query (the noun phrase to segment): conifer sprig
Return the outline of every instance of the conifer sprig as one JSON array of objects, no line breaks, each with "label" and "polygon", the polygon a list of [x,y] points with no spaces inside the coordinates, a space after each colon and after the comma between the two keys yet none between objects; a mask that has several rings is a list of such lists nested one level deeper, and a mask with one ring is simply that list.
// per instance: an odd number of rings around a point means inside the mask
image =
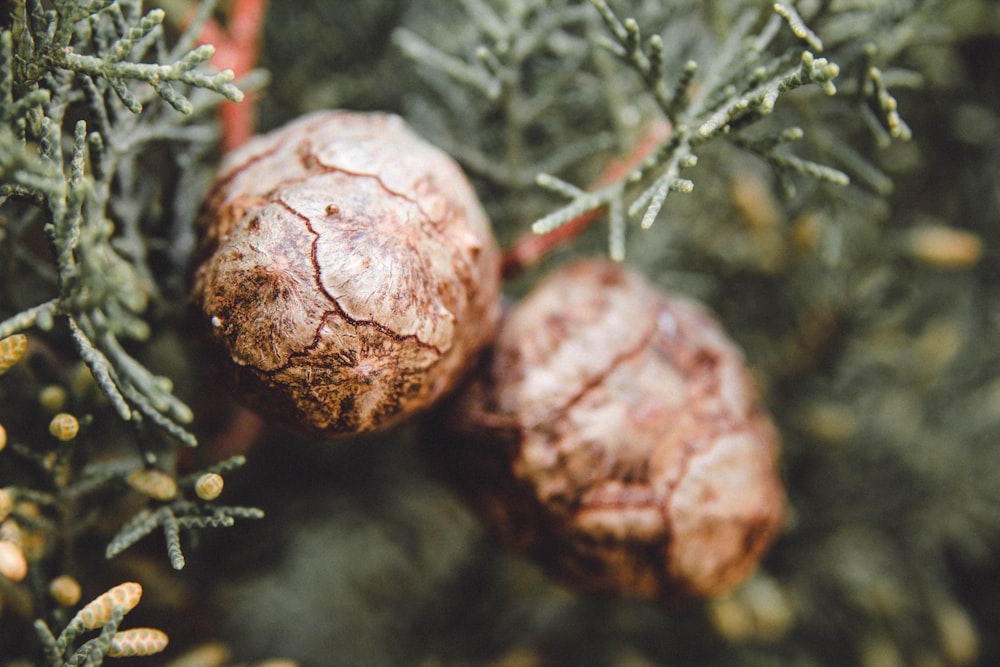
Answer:
[{"label": "conifer sprig", "polygon": [[158,528],[163,528],[168,556],[173,568],[179,570],[184,568],[186,561],[181,548],[180,535],[182,529],[190,530],[211,527],[228,527],[235,524],[236,519],[259,519],[264,517],[263,511],[257,508],[237,506],[213,506],[182,499],[178,499],[157,508],[144,508],[131,518],[110,541],[106,550],[106,558],[113,558]]},{"label": "conifer sprig", "polygon": [[[622,17],[607,0],[590,0],[590,7],[559,2],[542,10],[537,2],[486,3],[466,0],[464,4],[480,44],[462,53],[447,52],[410,30],[398,30],[395,39],[405,54],[440,76],[427,78],[454,113],[458,128],[463,121],[500,122],[504,145],[479,146],[474,131],[440,141],[469,168],[506,187],[519,187],[528,180],[568,200],[566,204],[535,220],[532,229],[541,235],[596,211],[606,211],[610,220],[609,243],[612,258],[623,259],[626,227],[630,219],[647,229],[655,222],[671,192],[692,192],[695,183],[683,173],[697,163],[697,155],[704,144],[722,138],[754,153],[768,163],[791,190],[792,176],[800,175],[842,185],[850,181],[845,171],[787,152],[790,143],[802,137],[801,129],[763,141],[758,133],[759,121],[773,114],[779,98],[792,91],[810,86],[833,96],[841,67],[823,54],[824,42],[792,3],[774,3],[768,17],[753,9],[739,15],[712,56],[671,61],[688,50],[675,32],[645,34],[645,18]],[[626,148],[637,143],[634,131],[622,132],[622,112],[644,116],[647,123],[665,123],[672,129],[657,150],[615,183],[603,183],[594,190],[571,185],[566,176],[612,145]],[[582,94],[600,80],[601,96],[590,97],[572,113],[605,120],[603,129],[579,130],[563,140],[540,120],[546,115],[571,112],[560,107],[559,100]],[[870,94],[889,115],[886,123],[904,138],[906,125],[892,113],[895,102],[887,92],[878,92],[878,68],[865,75]],[[622,67],[634,71],[643,94],[627,93],[628,100],[616,98]],[[462,96],[462,88],[478,96],[476,104]],[[488,99],[482,114],[474,117],[474,108]],[[668,10],[651,12],[660,21]]]},{"label": "conifer sprig", "polygon": [[212,527],[228,527],[233,525],[237,519],[261,519],[264,515],[263,511],[254,507],[216,505],[210,502],[187,499],[178,493],[179,488],[194,490],[196,480],[205,474],[227,472],[242,467],[247,460],[242,456],[234,456],[176,481],[170,476],[155,469],[147,470],[134,468],[118,475],[118,479],[124,479],[134,488],[164,503],[156,507],[144,507],[125,523],[109,543],[106,549],[106,558],[113,558],[158,528],[162,528],[165,537],[167,553],[172,566],[178,570],[183,569],[186,561],[182,551],[180,539],[181,530],[191,530]]},{"label": "conifer sprig", "polygon": [[[119,627],[125,616],[139,603],[143,589],[138,583],[126,582],[110,589],[87,604],[73,617],[57,637],[45,621],[40,619],[35,622],[35,631],[41,642],[48,667],[96,667],[102,664],[105,657],[146,656],[161,652],[168,643],[167,635],[158,629],[150,628],[136,628],[119,632]],[[88,631],[100,629],[99,635],[76,647],[76,640]]]},{"label": "conifer sprig", "polygon": [[[425,79],[450,109],[460,112],[454,123],[434,129],[434,139],[472,171],[509,188],[530,188],[542,162],[546,171],[558,173],[570,165],[607,148],[613,143],[608,133],[577,133],[553,142],[548,134],[559,129],[548,117],[561,115],[573,98],[563,94],[589,56],[585,33],[591,10],[587,6],[565,0],[488,3],[478,0],[461,0],[477,43],[464,53],[446,52],[413,30],[399,28],[393,38],[403,53],[433,74]],[[502,119],[501,145],[484,146],[470,139],[477,124],[494,122],[495,117]],[[469,99],[462,93],[470,93],[475,99]]]},{"label": "conifer sprig", "polygon": [[[751,34],[752,15],[739,22],[707,74],[698,100],[689,99],[690,87],[699,66],[691,60],[682,67],[672,91],[667,85],[663,40],[655,34],[643,46],[640,28],[635,18],[621,19],[605,0],[592,0],[612,38],[600,43],[640,75],[644,87],[673,128],[672,134],[644,163],[620,181],[595,192],[573,191],[553,176],[541,175],[536,182],[542,187],[567,197],[572,201],[533,223],[532,230],[544,234],[596,208],[606,208],[609,215],[609,255],[618,262],[624,258],[626,224],[629,219],[638,219],[643,230],[651,227],[670,192],[692,192],[695,183],[679,175],[697,162],[696,148],[721,135],[749,148],[753,146],[741,141],[738,132],[773,112],[777,99],[784,93],[808,85],[815,85],[831,96],[836,90],[833,81],[839,73],[839,66],[805,49],[794,64],[783,67],[793,49],[786,48],[773,54],[766,51],[775,43],[780,20],[784,18],[795,35],[811,48],[822,49],[822,43],[793,8],[776,2],[775,15],[758,34]],[[844,185],[850,178],[838,169],[772,150],[793,137],[785,134],[783,141],[775,141],[771,147],[754,151],[779,171],[789,171]]]},{"label": "conifer sprig", "polygon": [[[195,46],[191,31],[179,39],[189,50],[169,50],[164,41],[162,9],[143,11],[142,1],[56,0],[49,5],[33,0],[13,4],[10,29],[0,30],[0,205],[28,204],[38,209],[55,258],[56,296],[0,320],[3,337],[35,326],[48,330],[56,318],[66,319],[75,349],[122,420],[149,421],[189,446],[197,439],[183,426],[192,420],[191,409],[173,395],[171,381],[149,371],[125,349],[122,340],[146,340],[152,333],[143,316],[158,286],[145,262],[146,248],[138,228],[141,211],[121,205],[123,192],[136,188],[135,162],[146,145],[168,141],[207,143],[214,137],[195,126],[188,127],[186,118],[211,104],[199,91],[209,92],[236,101],[242,97],[229,71],[214,72],[203,67],[215,52],[211,46]],[[68,110],[78,108],[87,120],[67,121]],[[167,113],[160,101],[187,116]]]}]

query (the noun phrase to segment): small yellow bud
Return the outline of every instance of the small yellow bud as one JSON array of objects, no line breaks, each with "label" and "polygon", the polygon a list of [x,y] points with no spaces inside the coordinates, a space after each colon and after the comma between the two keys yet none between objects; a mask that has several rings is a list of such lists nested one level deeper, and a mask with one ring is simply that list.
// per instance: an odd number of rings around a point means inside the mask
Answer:
[{"label": "small yellow bud", "polygon": [[847,406],[832,402],[817,402],[807,408],[802,416],[802,425],[809,434],[826,444],[835,445],[844,443],[854,435],[857,429],[857,418],[853,411]]},{"label": "small yellow bud", "polygon": [[23,358],[27,350],[27,337],[23,334],[16,334],[0,340],[0,374],[3,374]]},{"label": "small yellow bud", "polygon": [[215,500],[221,493],[224,486],[224,480],[222,476],[216,473],[207,473],[200,476],[197,481],[195,487],[196,495],[203,500]]},{"label": "small yellow bud", "polygon": [[52,384],[40,389],[37,399],[40,405],[46,410],[51,413],[57,413],[61,411],[65,408],[68,397],[68,392],[63,386],[56,384]]},{"label": "small yellow bud", "polygon": [[142,595],[142,588],[140,584],[133,582],[126,582],[110,589],[96,598],[77,613],[74,620],[79,619],[86,629],[97,629],[104,625],[110,618],[115,608],[121,608],[126,613],[137,605]]},{"label": "small yellow bud", "polygon": [[225,643],[218,641],[211,641],[192,648],[170,662],[170,667],[225,667],[229,662],[232,651]]},{"label": "small yellow bud", "polygon": [[748,175],[742,175],[732,180],[729,188],[730,200],[746,224],[753,230],[759,232],[777,229],[781,224],[783,215],[778,202],[773,195],[767,183],[760,177]]},{"label": "small yellow bud", "polygon": [[980,640],[979,633],[972,619],[964,609],[953,603],[946,603],[935,610],[935,620],[937,625],[939,642],[944,653],[951,665],[961,666],[973,664],[980,657]]},{"label": "small yellow bud", "polygon": [[166,501],[174,499],[177,494],[177,484],[172,477],[157,469],[140,469],[133,470],[127,477],[127,482],[132,488],[157,500]]},{"label": "small yellow bud", "polygon": [[22,541],[22,532],[17,522],[12,519],[8,519],[1,522],[0,525],[0,542],[11,542],[20,546]]},{"label": "small yellow bud", "polygon": [[6,447],[7,441],[7,433],[5,427],[0,423],[0,452]]},{"label": "small yellow bud", "polygon": [[824,235],[825,222],[820,214],[813,212],[806,212],[796,218],[791,230],[791,240],[795,248],[802,252],[813,252],[819,247]]},{"label": "small yellow bud", "polygon": [[895,642],[884,636],[877,636],[865,640],[860,647],[860,667],[905,667],[906,663],[901,651]]},{"label": "small yellow bud", "polygon": [[754,628],[754,621],[752,612],[745,602],[733,596],[726,596],[712,601],[708,609],[710,619],[717,632],[729,641],[736,641],[745,640],[753,634]]},{"label": "small yellow bud", "polygon": [[941,225],[927,225],[910,230],[907,242],[907,250],[914,259],[933,268],[954,270],[967,268],[976,264],[983,254],[983,243],[981,238],[974,233]]},{"label": "small yellow bud", "polygon": [[59,413],[53,417],[49,425],[49,430],[52,435],[61,441],[69,441],[76,437],[79,431],[79,423],[76,417],[68,413]]},{"label": "small yellow bud", "polygon": [[53,579],[49,585],[49,592],[53,599],[61,606],[72,606],[78,603],[81,596],[81,588],[79,583],[72,577],[68,575],[62,575]]},{"label": "small yellow bud", "polygon": [[168,643],[168,636],[160,630],[152,628],[136,628],[118,632],[113,635],[107,655],[109,657],[147,656],[156,654],[164,650]]},{"label": "small yellow bud", "polygon": [[43,514],[37,503],[21,499],[16,501],[12,513],[26,520],[24,526],[19,525],[13,518],[9,518],[0,525],[0,539],[15,543],[22,551],[28,560],[36,560],[42,557],[46,549],[46,533],[38,527],[37,521],[42,518]]},{"label": "small yellow bud", "polygon": [[12,581],[20,581],[25,578],[28,568],[27,562],[23,552],[19,546],[15,543],[10,541],[0,541],[0,575]]}]

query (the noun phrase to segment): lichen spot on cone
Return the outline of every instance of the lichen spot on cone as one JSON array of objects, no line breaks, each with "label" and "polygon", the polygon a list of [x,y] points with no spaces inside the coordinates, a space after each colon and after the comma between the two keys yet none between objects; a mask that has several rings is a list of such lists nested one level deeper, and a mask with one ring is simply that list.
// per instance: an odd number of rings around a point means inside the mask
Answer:
[{"label": "lichen spot on cone", "polygon": [[633,270],[602,260],[583,260],[555,270],[507,314],[490,354],[455,405],[442,411],[442,434],[428,438],[430,460],[480,512],[489,530],[503,544],[538,561],[558,580],[582,590],[676,601],[719,595],[743,582],[754,569],[781,526],[785,496],[778,471],[778,435],[755,390],[743,356],[708,311],[687,298],[662,294]]},{"label": "lichen spot on cone", "polygon": [[387,428],[432,405],[455,385],[494,333],[499,316],[499,250],[482,207],[463,173],[452,159],[416,135],[400,118],[387,113],[315,112],[256,139],[228,155],[200,213],[191,302],[200,326],[222,349],[237,398],[280,425],[308,435],[330,438]]}]

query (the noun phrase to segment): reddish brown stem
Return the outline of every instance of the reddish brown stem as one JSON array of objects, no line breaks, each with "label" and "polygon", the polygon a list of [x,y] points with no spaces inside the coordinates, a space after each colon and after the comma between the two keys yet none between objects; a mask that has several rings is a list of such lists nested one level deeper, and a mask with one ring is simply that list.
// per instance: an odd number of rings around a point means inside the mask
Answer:
[{"label": "reddish brown stem", "polygon": [[[574,239],[595,222],[604,216],[607,207],[600,207],[584,213],[565,224],[545,234],[541,235],[530,232],[517,239],[504,253],[502,260],[502,275],[505,280],[515,277],[535,264],[551,252]],[[659,121],[652,124],[630,154],[621,159],[611,162],[594,184],[591,189],[599,189],[610,185],[622,179],[658,148],[671,131],[670,125],[664,121]]]},{"label": "reddish brown stem", "polygon": [[551,252],[574,239],[593,223],[604,215],[606,207],[599,207],[583,214],[545,234],[526,233],[515,241],[510,247],[504,250],[501,262],[501,272],[504,280],[512,279],[534,265]]},{"label": "reddish brown stem", "polygon": [[[207,22],[198,41],[203,44],[213,44],[216,49],[214,63],[222,69],[231,69],[238,78],[250,72],[256,65],[263,29],[267,0],[231,0],[227,14],[225,30],[213,21]],[[219,112],[223,130],[223,144],[227,152],[245,143],[253,134],[256,96],[251,91],[241,103],[224,102],[221,106]]]}]

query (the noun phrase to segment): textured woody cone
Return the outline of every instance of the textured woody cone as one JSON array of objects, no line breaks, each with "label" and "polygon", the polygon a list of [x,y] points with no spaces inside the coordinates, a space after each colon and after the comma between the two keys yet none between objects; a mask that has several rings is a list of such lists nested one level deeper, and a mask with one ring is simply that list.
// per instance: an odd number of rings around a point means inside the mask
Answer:
[{"label": "textured woody cone", "polygon": [[494,333],[499,313],[499,250],[483,210],[461,170],[447,155],[420,139],[396,115],[323,112],[310,115],[252,141],[228,156],[199,219],[199,244],[191,298],[200,326],[225,349],[238,399],[281,425],[312,436],[331,437],[386,428],[431,405],[453,386]]},{"label": "textured woody cone", "polygon": [[432,431],[429,452],[436,465],[475,506],[498,541],[539,561],[556,578],[581,589],[671,600],[716,595],[742,582],[753,570],[780,527],[785,497],[777,471],[778,435],[760,404],[741,354],[709,314],[688,299],[658,293],[636,273],[610,262],[587,260],[554,271],[508,314],[491,354],[457,404],[443,413],[445,436]]}]

